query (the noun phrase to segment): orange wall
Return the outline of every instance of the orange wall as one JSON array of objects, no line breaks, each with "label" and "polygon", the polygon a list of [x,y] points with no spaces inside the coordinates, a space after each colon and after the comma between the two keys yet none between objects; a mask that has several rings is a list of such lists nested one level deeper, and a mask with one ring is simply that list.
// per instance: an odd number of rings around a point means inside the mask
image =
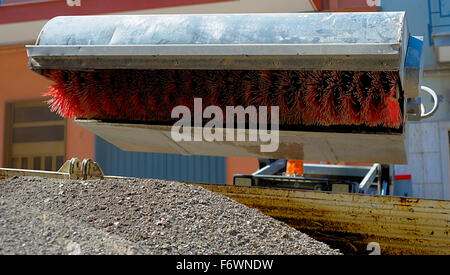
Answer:
[{"label": "orange wall", "polygon": [[73,120],[69,119],[67,122],[66,151],[66,159],[70,159],[73,157],[77,157],[81,160],[85,158],[90,158],[94,161],[94,144],[95,138],[94,140],[95,135],[91,132],[84,128],[76,124]]},{"label": "orange wall", "polygon": [[[3,167],[4,133],[4,126],[5,102],[23,100],[40,99],[42,93],[46,91],[51,82],[33,72],[29,69],[27,64],[28,60],[24,45],[16,45],[14,46],[8,46],[0,47],[0,139],[0,163]],[[80,158],[94,158],[94,135],[90,132],[74,124],[73,121],[69,120],[67,126],[66,159],[76,156]]]},{"label": "orange wall", "polygon": [[237,157],[227,157],[226,164],[227,164],[226,175],[227,184],[232,185],[233,183],[233,178],[234,174],[251,174],[255,172],[259,169],[259,165],[258,160],[257,158]]}]

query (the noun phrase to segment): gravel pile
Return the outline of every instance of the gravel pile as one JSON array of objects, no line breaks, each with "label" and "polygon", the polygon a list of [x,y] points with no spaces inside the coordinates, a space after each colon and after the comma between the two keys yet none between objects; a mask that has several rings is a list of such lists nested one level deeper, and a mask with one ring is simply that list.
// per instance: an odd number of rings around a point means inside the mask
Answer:
[{"label": "gravel pile", "polygon": [[276,220],[226,197],[198,187],[176,182],[148,179],[100,180],[83,181],[48,179],[33,177],[15,177],[0,181],[0,254],[191,254],[340,254],[340,252]]}]

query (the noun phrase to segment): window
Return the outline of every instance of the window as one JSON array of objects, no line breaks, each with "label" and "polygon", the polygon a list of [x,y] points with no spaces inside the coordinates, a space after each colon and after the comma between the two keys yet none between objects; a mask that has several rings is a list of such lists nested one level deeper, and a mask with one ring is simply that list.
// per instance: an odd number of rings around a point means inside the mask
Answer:
[{"label": "window", "polygon": [[48,106],[38,101],[26,101],[28,102],[7,103],[5,107],[5,159],[4,157],[5,167],[25,169],[57,171],[64,161],[65,151],[65,120],[49,110]]},{"label": "window", "polygon": [[450,16],[450,2],[447,0],[442,0],[438,2],[440,3],[439,4],[440,16],[445,17]]}]

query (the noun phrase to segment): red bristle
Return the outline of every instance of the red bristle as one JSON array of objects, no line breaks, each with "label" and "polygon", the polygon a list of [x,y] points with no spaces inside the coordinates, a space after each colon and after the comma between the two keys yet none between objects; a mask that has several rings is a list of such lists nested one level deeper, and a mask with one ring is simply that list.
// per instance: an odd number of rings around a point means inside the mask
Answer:
[{"label": "red bristle", "polygon": [[177,102],[177,106],[178,105],[186,106],[191,109],[193,104],[192,100],[193,96],[192,87],[191,89],[192,83],[192,71],[187,70],[185,71],[180,71],[181,76],[180,74],[181,80],[180,78],[181,83],[180,88],[181,86],[180,96],[176,98]]},{"label": "red bristle", "polygon": [[268,70],[264,70],[260,72],[260,79],[258,82],[259,94],[257,97],[261,98],[260,99],[261,106],[269,106],[273,104],[271,101],[271,91],[273,84],[273,73]]},{"label": "red bristle", "polygon": [[128,89],[126,93],[127,94],[127,104],[129,105],[126,111],[127,115],[127,116],[131,118],[130,120],[141,120],[138,118],[143,117],[145,117],[145,111],[141,111],[142,107],[143,106],[138,106],[136,107],[132,104],[134,103],[133,98],[135,97],[135,93],[137,94],[142,93],[141,89],[144,85],[138,83],[138,78],[139,80],[141,73],[142,75],[141,70],[135,70],[128,72],[127,78],[128,82],[127,83]]},{"label": "red bristle", "polygon": [[359,125],[360,123],[360,114],[359,116],[360,109],[350,91],[347,91],[340,97],[341,105],[342,124],[347,125]]},{"label": "red bristle", "polygon": [[205,71],[204,74],[204,92],[202,95],[203,100],[203,104],[210,106],[212,105],[217,106],[219,105],[220,99],[220,90],[217,89],[217,84],[219,71]]},{"label": "red bristle", "polygon": [[175,78],[175,71],[173,70],[168,70],[161,74],[161,86],[163,90],[161,92],[162,100],[162,104],[164,104],[164,109],[170,114],[171,110],[175,107],[176,102],[175,101],[177,97],[177,88]]},{"label": "red bristle", "polygon": [[249,105],[260,106],[262,101],[261,92],[259,89],[260,81],[260,72],[258,71],[249,71],[242,80],[244,84],[242,92],[243,92],[243,98],[246,106],[243,107],[245,107]]},{"label": "red bristle", "polygon": [[363,101],[362,108],[362,115],[364,119],[364,123],[368,126],[373,126],[371,127],[379,126],[380,122],[380,106],[381,106],[380,102],[381,100],[380,93],[382,90],[379,72],[370,72],[366,74],[370,79],[371,84],[370,85],[367,95]]},{"label": "red bristle", "polygon": [[345,125],[359,125],[361,119],[359,115],[360,109],[357,100],[358,89],[357,85],[359,85],[360,76],[347,72],[346,76],[349,81],[356,79],[357,83],[353,82],[348,83],[342,90],[341,94],[339,96],[339,101],[341,105],[341,123]]},{"label": "red bristle", "polygon": [[50,87],[48,92],[43,95],[53,97],[46,102],[51,105],[51,110],[56,112],[63,117],[74,118],[78,116],[82,116],[83,112],[76,94],[68,92],[66,88],[67,79],[66,78],[67,76],[65,71],[57,70],[50,71],[51,79],[56,83]]},{"label": "red bristle", "polygon": [[362,117],[362,103],[365,96],[365,91],[364,86],[362,80],[363,73],[361,72],[354,72],[352,81],[353,80],[350,85],[353,87],[352,92],[353,97],[355,100],[355,113],[352,119],[354,125],[360,125],[364,123],[364,119]]},{"label": "red bristle", "polygon": [[214,105],[219,106],[222,110],[223,114],[225,114],[226,108],[229,104],[225,95],[225,94],[229,93],[229,91],[227,85],[227,75],[226,71],[220,71],[219,73],[218,71],[218,76],[217,83],[213,86],[214,91],[213,91],[215,95],[213,95],[217,98],[213,103]]},{"label": "red bristle", "polygon": [[135,99],[131,101],[133,105],[138,104],[138,109],[139,113],[143,119],[144,120],[149,120],[152,116],[152,115],[147,105],[148,100],[148,96],[150,92],[146,84],[145,78],[147,77],[147,71],[140,71],[137,81],[137,91],[135,94]]},{"label": "red bristle", "polygon": [[50,87],[49,88],[48,92],[44,93],[43,92],[43,96],[48,96],[51,98],[46,101],[50,106],[50,111],[55,112],[61,116],[71,118],[75,117],[72,114],[67,112],[66,107],[67,102],[60,88],[57,87],[57,85],[54,85]]},{"label": "red bristle", "polygon": [[402,116],[396,88],[398,77],[398,73],[372,72],[307,71],[244,71],[136,70],[102,70],[90,72],[50,70],[41,70],[42,74],[56,82],[45,95],[51,97],[48,101],[52,110],[63,116],[106,119],[156,121],[171,121],[171,109],[177,105],[185,105],[193,110],[193,97],[200,97],[203,101],[203,106],[216,105],[223,108],[227,105],[238,106],[280,106],[280,124],[297,124],[327,126],[338,125],[358,125],[394,127],[399,128],[402,122]]},{"label": "red bristle", "polygon": [[130,103],[132,104],[133,108],[132,108],[135,112],[136,120],[147,120],[149,112],[148,111],[145,104],[146,100],[146,92],[144,78],[145,71],[137,70],[135,73],[135,77],[131,83],[130,88]]},{"label": "red bristle", "polygon": [[318,125],[319,123],[318,119],[319,113],[320,103],[319,98],[321,95],[321,85],[324,80],[324,71],[310,71],[306,86],[305,101],[305,111],[303,117],[305,125]]},{"label": "red bristle", "polygon": [[[207,91],[207,87],[205,87],[205,71],[201,70],[193,72],[192,85],[193,83],[192,88],[193,96],[192,100],[194,100],[194,98],[201,98],[203,107],[206,105],[205,104],[205,100],[207,100]],[[200,110],[191,109],[192,114],[192,118],[197,117],[202,117],[203,108]]]},{"label": "red bristle", "polygon": [[382,109],[384,105],[384,101],[387,93],[384,89],[382,82],[381,76],[381,72],[373,72],[372,79],[372,84],[374,88],[374,90],[378,92],[376,96],[375,106],[374,106],[376,109],[375,114],[373,118],[376,122],[376,126],[380,126],[383,124],[382,119],[383,121],[382,113]]},{"label": "red bristle", "polygon": [[76,117],[85,117],[83,118],[89,117],[89,112],[82,100],[85,92],[83,85],[85,83],[85,79],[80,75],[80,72],[76,71],[65,71],[68,78],[65,83],[65,88],[69,96],[71,102],[74,109],[74,113]]},{"label": "red bristle", "polygon": [[397,99],[393,97],[390,97],[386,100],[384,108],[384,112],[383,112],[385,117],[383,121],[384,125],[387,127],[399,128],[401,125],[402,121],[402,117],[400,107]]},{"label": "red bristle", "polygon": [[163,88],[160,77],[160,71],[156,70],[152,70],[148,81],[152,80],[150,84],[151,93],[148,96],[148,102],[149,108],[152,112],[154,120],[164,120],[165,115],[167,118],[167,114],[165,114],[165,111],[162,105],[162,101]]},{"label": "red bristle", "polygon": [[86,114],[87,118],[91,118],[99,116],[101,103],[101,98],[99,98],[98,88],[100,84],[96,80],[96,72],[87,72],[82,74],[84,78],[84,83],[85,83],[83,91],[82,97],[80,101]]},{"label": "red bristle", "polygon": [[295,74],[296,78],[296,83],[294,83],[295,86],[293,96],[292,94],[293,101],[292,112],[297,116],[296,120],[300,124],[302,123],[304,114],[305,112],[305,104],[304,100],[305,92],[306,87],[307,73],[303,71],[294,71],[291,73]]},{"label": "red bristle", "polygon": [[[252,86],[253,86],[252,82],[246,82],[251,84],[246,87],[246,88],[242,90],[243,96],[244,101],[249,104],[253,104],[253,102],[255,99],[253,95],[254,90]],[[242,82],[244,83],[246,80],[245,81],[243,77]],[[252,77],[250,78],[254,79],[256,78]]]},{"label": "red bristle", "polygon": [[325,126],[329,126],[334,124],[335,120],[336,122],[337,113],[334,106],[334,100],[332,92],[325,90],[323,95],[320,100],[320,105],[318,114],[317,118],[318,122],[317,124]]},{"label": "red bristle", "polygon": [[[352,86],[348,87],[348,85],[343,85],[340,90],[340,92],[338,96],[338,101],[340,105],[340,124],[353,124],[352,117],[353,116],[355,111],[354,106],[354,99],[352,95]],[[347,72],[346,74],[344,71],[343,75],[346,79],[350,79],[352,76]],[[343,82],[345,82],[344,79]]]},{"label": "red bristle", "polygon": [[113,79],[115,76],[113,70],[104,70],[101,74],[101,79],[99,82],[99,88],[98,99],[101,104],[101,111],[100,109],[97,115],[100,119],[103,113],[104,118],[119,118],[120,112],[119,114],[119,109],[115,101],[114,95],[114,91],[112,87],[113,83]]},{"label": "red bristle", "polygon": [[374,126],[372,117],[374,112],[376,111],[372,103],[372,99],[368,97],[365,97],[362,103],[361,109],[362,107],[361,116],[365,125],[370,126]]},{"label": "red bristle", "polygon": [[50,105],[50,111],[55,112],[61,116],[70,117],[63,113],[61,109],[61,105],[64,104],[63,91],[62,92],[63,87],[61,82],[57,79],[61,77],[57,74],[59,74],[63,73],[60,71],[56,71],[52,72],[48,72],[48,76],[51,80],[55,82],[55,84],[51,85],[48,90],[48,91],[42,94],[45,97],[51,97],[45,101]]},{"label": "red bristle", "polygon": [[222,96],[224,97],[224,102],[226,102],[226,105],[238,106],[235,103],[237,102],[233,92],[232,94],[231,91],[232,88],[233,90],[235,83],[236,79],[237,78],[235,77],[240,75],[235,72],[237,71],[225,71],[224,80],[226,88],[225,87],[226,91]]},{"label": "red bristle", "polygon": [[370,77],[366,74],[368,73],[362,73],[361,75],[361,79],[360,79],[364,84],[359,87],[360,88],[358,92],[358,98],[360,105],[360,110],[361,124],[366,124],[367,126],[369,121],[370,123],[370,114],[372,113],[373,109],[372,100],[370,96],[369,97],[369,92],[371,83],[370,82]]},{"label": "red bristle", "polygon": [[145,80],[147,71],[143,70],[138,70],[140,71],[136,71],[135,80],[134,78],[133,86],[130,88],[135,90],[131,91],[130,102],[135,110],[136,115],[139,119],[136,120],[143,120],[143,121],[147,120],[151,117],[148,108],[147,104],[148,96],[148,91]]},{"label": "red bristle", "polygon": [[293,109],[293,100],[292,96],[295,92],[294,74],[289,71],[280,71],[275,74],[276,78],[276,82],[277,88],[276,86],[275,94],[278,104],[280,112],[280,123],[284,124],[298,124],[300,120],[299,115],[294,113],[292,109]]},{"label": "red bristle", "polygon": [[338,98],[341,92],[342,87],[342,73],[338,71],[334,71],[326,73],[326,80],[327,86],[324,90],[321,97],[320,101],[319,116],[320,124],[325,126],[334,125],[340,124],[340,108],[335,102]]},{"label": "red bristle", "polygon": [[130,95],[130,79],[134,78],[134,70],[127,70],[121,73],[115,77],[114,82],[115,80],[115,87],[114,92],[116,100],[116,104],[118,107],[121,114],[122,119],[131,120],[135,120],[135,112],[134,108],[131,104]]},{"label": "red bristle", "polygon": [[224,74],[223,71],[217,70],[219,71],[208,71],[207,73],[206,80],[208,92],[210,99],[209,101],[211,105],[218,106],[222,106],[223,104],[223,96],[222,96],[225,90]]},{"label": "red bristle", "polygon": [[249,90],[248,89],[247,85],[250,85],[250,82],[244,80],[246,77],[246,71],[237,71],[228,71],[226,76],[225,81],[227,85],[227,92],[224,96],[226,97],[228,105],[231,106],[237,106],[242,105],[245,101],[244,95],[243,91]]},{"label": "red bristle", "polygon": [[147,114],[147,120],[155,120],[157,119],[157,115],[156,104],[157,100],[155,98],[155,86],[157,85],[154,83],[158,81],[152,76],[156,73],[155,72],[151,70],[147,70],[149,71],[145,71],[143,79],[144,81],[144,87],[145,85],[144,91],[145,95],[142,97],[142,101],[143,100],[141,104],[145,107]]},{"label": "red bristle", "polygon": [[136,75],[136,70],[126,70],[122,75],[123,77],[121,82],[120,87],[116,92],[120,93],[121,109],[124,119],[129,120],[137,120],[137,116],[140,116],[136,112],[135,108],[132,105],[131,98],[131,94],[134,86],[133,82],[135,81]]},{"label": "red bristle", "polygon": [[389,127],[399,128],[401,125],[403,120],[399,102],[398,97],[397,87],[398,75],[395,73],[387,72],[387,78],[389,79],[390,89],[386,94],[386,95],[382,112],[383,122],[384,126]]}]

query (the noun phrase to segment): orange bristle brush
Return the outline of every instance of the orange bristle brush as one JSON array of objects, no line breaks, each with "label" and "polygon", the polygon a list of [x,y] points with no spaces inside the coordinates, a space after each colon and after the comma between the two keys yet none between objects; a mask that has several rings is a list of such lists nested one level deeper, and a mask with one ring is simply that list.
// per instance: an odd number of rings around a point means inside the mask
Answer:
[{"label": "orange bristle brush", "polygon": [[280,106],[280,125],[329,126],[352,126],[382,127],[398,129],[402,124],[402,112],[400,103],[399,78],[398,73],[392,72],[315,71],[297,71],[275,70],[271,71],[217,70],[133,70],[119,69],[115,70],[76,71],[44,70],[43,75],[56,82],[45,95],[51,97],[48,101],[52,110],[65,117],[77,118],[151,122],[152,121],[172,123],[171,110],[178,105],[185,105],[193,111],[193,98],[202,98],[204,107],[211,105],[217,105],[225,111],[225,106]]}]

